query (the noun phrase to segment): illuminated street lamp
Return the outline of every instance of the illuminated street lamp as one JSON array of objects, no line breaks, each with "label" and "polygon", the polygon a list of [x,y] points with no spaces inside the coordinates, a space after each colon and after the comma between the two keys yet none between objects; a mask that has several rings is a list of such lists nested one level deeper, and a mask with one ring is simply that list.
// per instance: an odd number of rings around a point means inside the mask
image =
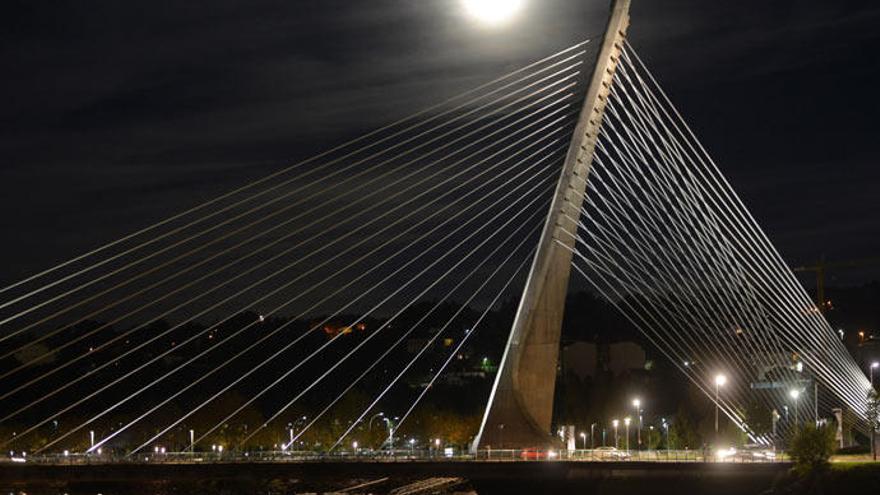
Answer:
[{"label": "illuminated street lamp", "polygon": [[641,401],[639,398],[635,398],[632,402],[632,404],[635,409],[637,417],[638,422],[637,433],[637,444],[641,449],[641,434],[640,436],[642,425],[642,416]]},{"label": "illuminated street lamp", "polygon": [[612,421],[612,425],[614,429],[615,435],[615,448],[618,448],[619,444],[618,439],[618,432],[619,420],[615,419],[613,420]]},{"label": "illuminated street lamp", "polygon": [[294,430],[293,423],[288,423],[287,428],[289,435],[289,441],[286,445],[282,443],[281,447],[283,451],[285,451],[289,448],[292,448],[292,446],[294,442]]},{"label": "illuminated street lamp", "polygon": [[794,406],[795,426],[798,427],[798,400],[800,396],[800,390],[792,389],[789,393],[790,397],[794,400]]},{"label": "illuminated street lamp", "polygon": [[624,422],[626,430],[626,450],[628,451],[630,450],[629,441],[629,426],[631,422],[631,421],[630,417],[625,417]]},{"label": "illuminated street lamp", "polygon": [[869,370],[870,376],[870,382],[872,387],[874,387],[874,369],[880,367],[880,362],[874,361],[876,362],[871,363]]},{"label": "illuminated street lamp", "polygon": [[727,377],[723,374],[718,374],[715,378],[715,406],[716,404],[715,413],[715,429],[716,443],[718,439],[719,427],[719,411],[720,407],[719,402],[720,388],[724,386],[727,381]]},{"label": "illuminated street lamp", "polygon": [[668,451],[672,449],[670,449],[669,438],[669,425],[664,417],[663,419],[662,417],[662,426],[664,429],[666,439],[665,443],[667,452]]},{"label": "illuminated street lamp", "polygon": [[583,449],[585,449],[585,451],[587,447],[586,442],[586,433],[581,431],[580,436],[582,439],[583,445]]},{"label": "illuminated street lamp", "polygon": [[380,417],[384,417],[384,412],[379,412],[371,417],[369,422],[368,423],[368,431],[371,431],[372,424],[373,420]]},{"label": "illuminated street lamp", "polygon": [[[383,416],[382,418],[386,423],[388,430],[388,438],[389,448],[393,456],[394,448],[394,424],[392,420],[388,418]],[[398,417],[393,418],[396,420]]]}]

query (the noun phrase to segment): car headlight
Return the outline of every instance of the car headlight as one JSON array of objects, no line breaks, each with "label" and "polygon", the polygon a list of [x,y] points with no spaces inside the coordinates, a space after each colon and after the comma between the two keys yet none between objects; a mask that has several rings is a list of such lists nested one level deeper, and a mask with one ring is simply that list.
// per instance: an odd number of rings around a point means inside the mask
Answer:
[{"label": "car headlight", "polygon": [[717,454],[715,455],[720,459],[724,459],[735,455],[736,453],[736,449],[732,447],[729,447],[731,448],[719,450]]}]

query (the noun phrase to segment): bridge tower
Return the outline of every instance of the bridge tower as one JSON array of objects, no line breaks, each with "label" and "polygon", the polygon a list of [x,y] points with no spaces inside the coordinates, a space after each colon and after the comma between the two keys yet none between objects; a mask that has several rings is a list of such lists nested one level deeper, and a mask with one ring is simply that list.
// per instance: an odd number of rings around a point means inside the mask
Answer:
[{"label": "bridge tower", "polygon": [[628,27],[630,0],[613,0],[611,13],[580,115],[560,176],[541,237],[481,425],[471,448],[509,448],[547,445],[551,440],[551,426],[562,322],[575,240],[568,234],[577,232],[575,219],[579,218],[586,184],[607,100]]}]

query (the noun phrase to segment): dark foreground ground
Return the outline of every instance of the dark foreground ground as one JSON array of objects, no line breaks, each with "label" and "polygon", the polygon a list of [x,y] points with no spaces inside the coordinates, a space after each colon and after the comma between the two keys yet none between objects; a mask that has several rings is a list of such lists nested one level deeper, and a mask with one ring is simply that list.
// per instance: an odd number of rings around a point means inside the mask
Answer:
[{"label": "dark foreground ground", "polygon": [[582,495],[605,494],[698,495],[759,494],[767,490],[789,470],[789,464],[615,463],[561,462],[369,462],[253,464],[206,464],[84,465],[62,466],[32,465],[0,465],[0,494],[58,495],[162,495],[169,494],[218,495],[326,493],[427,494],[475,493],[480,495],[568,493]]}]

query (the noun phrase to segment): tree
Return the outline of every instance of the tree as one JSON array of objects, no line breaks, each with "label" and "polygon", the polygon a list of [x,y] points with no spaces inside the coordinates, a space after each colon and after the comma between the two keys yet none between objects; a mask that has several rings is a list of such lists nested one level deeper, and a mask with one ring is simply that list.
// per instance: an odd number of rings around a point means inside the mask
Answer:
[{"label": "tree", "polygon": [[656,450],[661,444],[663,440],[663,436],[660,430],[653,428],[649,428],[645,433],[645,444],[649,450]]},{"label": "tree", "polygon": [[670,438],[670,444],[674,445],[677,449],[697,449],[701,447],[702,443],[702,439],[689,413],[689,410],[682,406],[679,409],[671,425],[669,434]]},{"label": "tree", "polygon": [[873,458],[876,462],[877,458],[876,432],[880,421],[880,395],[877,391],[872,389],[868,394],[867,399],[867,408],[866,415],[869,423],[871,434],[871,444]]},{"label": "tree", "polygon": [[802,475],[813,474],[823,471],[828,468],[830,458],[834,451],[835,445],[835,436],[833,428],[826,426],[817,427],[812,424],[807,424],[794,432],[789,452],[795,463],[795,471]]},{"label": "tree", "polygon": [[773,413],[769,408],[756,398],[752,398],[747,404],[743,412],[744,420],[750,431],[758,436],[767,436],[772,433],[773,419]]}]

